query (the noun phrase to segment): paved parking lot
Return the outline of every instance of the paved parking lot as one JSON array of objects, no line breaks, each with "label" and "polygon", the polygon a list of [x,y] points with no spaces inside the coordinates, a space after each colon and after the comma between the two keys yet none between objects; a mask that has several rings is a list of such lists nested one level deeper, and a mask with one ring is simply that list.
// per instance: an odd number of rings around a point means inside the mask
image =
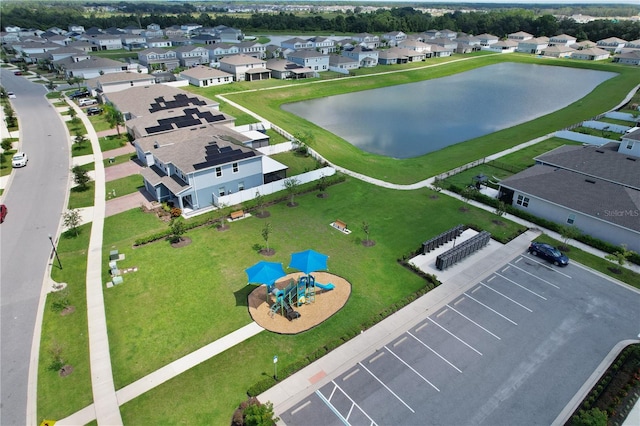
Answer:
[{"label": "paved parking lot", "polygon": [[558,269],[524,253],[482,280],[474,283],[437,310],[424,316],[422,320],[357,361],[353,360],[337,376],[323,378],[304,395],[297,396],[297,402],[276,413],[286,425],[413,425],[417,424],[474,425],[552,424],[589,377],[616,344],[624,339],[635,339],[640,331],[640,323],[637,308],[640,304],[640,292],[608,280],[578,265]]}]

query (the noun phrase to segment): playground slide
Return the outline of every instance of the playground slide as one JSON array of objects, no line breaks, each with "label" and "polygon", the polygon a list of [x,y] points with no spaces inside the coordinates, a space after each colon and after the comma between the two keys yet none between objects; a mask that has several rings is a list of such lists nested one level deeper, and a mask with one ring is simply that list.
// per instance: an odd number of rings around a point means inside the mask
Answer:
[{"label": "playground slide", "polygon": [[328,291],[333,289],[336,287],[331,283],[325,284],[321,284],[316,282],[315,285],[317,287],[321,289],[321,290]]},{"label": "playground slide", "polygon": [[287,319],[291,320],[299,318],[301,316],[299,312],[295,311],[287,302],[283,300],[283,307],[284,307]]}]

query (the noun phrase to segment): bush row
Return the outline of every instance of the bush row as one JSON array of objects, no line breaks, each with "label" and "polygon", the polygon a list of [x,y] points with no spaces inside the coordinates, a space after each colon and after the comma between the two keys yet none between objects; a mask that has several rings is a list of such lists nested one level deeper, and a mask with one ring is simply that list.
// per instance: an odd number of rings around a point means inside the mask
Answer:
[{"label": "bush row", "polygon": [[607,415],[609,424],[621,424],[634,406],[640,395],[640,345],[635,344],[626,347],[620,354],[590,391],[567,423],[569,425],[579,425],[581,419],[592,410],[599,410]]},{"label": "bush row", "polygon": [[[555,232],[562,233],[563,226],[555,222],[542,218],[538,217],[527,212],[516,208],[510,205],[506,205],[504,210],[508,213]],[[575,238],[576,240],[607,253],[613,253],[621,249],[619,247],[609,243],[585,234],[580,234]],[[471,199],[494,208],[498,207],[499,200],[485,195],[477,191],[468,191],[464,194]],[[627,259],[631,262],[640,265],[640,254],[634,253]],[[448,190],[459,194],[463,194],[463,189],[453,184],[449,184]]]},{"label": "bush row", "polygon": [[[284,379],[305,367],[363,332],[414,301],[436,287],[440,284],[435,275],[427,274],[404,261],[399,259],[399,263],[413,271],[425,279],[425,285],[410,295],[384,309],[380,312],[374,315],[360,325],[352,329],[339,338],[330,341],[302,359],[294,362],[286,366],[278,372],[278,380]],[[250,387],[247,391],[249,397],[257,396],[273,386],[278,382],[275,378],[270,376],[259,381]]]}]

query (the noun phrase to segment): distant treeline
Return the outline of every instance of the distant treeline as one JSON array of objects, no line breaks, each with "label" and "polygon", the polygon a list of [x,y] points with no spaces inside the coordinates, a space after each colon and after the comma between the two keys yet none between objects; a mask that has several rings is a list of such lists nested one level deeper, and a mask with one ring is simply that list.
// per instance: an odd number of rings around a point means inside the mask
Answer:
[{"label": "distant treeline", "polygon": [[[551,14],[538,15],[534,9],[507,9],[473,12],[452,11],[441,16],[433,16],[410,7],[399,7],[388,10],[380,9],[372,13],[362,13],[350,12],[329,17],[319,14],[300,15],[289,13],[257,13],[247,16],[226,13],[222,10],[204,12],[187,3],[178,5],[166,4],[152,5],[147,3],[145,9],[137,9],[132,13],[114,13],[106,17],[92,15],[87,16],[84,8],[81,4],[43,6],[43,2],[31,7],[24,3],[6,3],[2,8],[2,29],[10,25],[44,30],[53,27],[65,29],[71,24],[82,25],[87,29],[93,27],[103,28],[135,26],[144,28],[151,23],[166,27],[194,22],[209,27],[221,25],[237,28],[248,34],[265,33],[272,31],[285,31],[295,33],[366,33],[380,34],[392,31],[401,31],[407,33],[417,33],[432,29],[446,29],[475,35],[487,33],[500,37],[523,30],[536,36],[551,36],[563,33],[576,37],[579,41],[586,40],[597,41],[611,36],[630,41],[640,39],[640,23],[627,20],[600,20],[580,24],[571,19],[558,19]],[[122,5],[121,10],[129,10],[135,3],[112,3],[111,5]]]}]

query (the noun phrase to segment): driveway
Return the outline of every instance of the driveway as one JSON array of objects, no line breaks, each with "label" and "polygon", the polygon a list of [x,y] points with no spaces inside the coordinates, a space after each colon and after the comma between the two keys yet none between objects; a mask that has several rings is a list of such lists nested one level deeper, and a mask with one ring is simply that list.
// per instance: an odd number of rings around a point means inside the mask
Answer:
[{"label": "driveway", "polygon": [[146,189],[141,189],[134,193],[112,199],[106,201],[105,214],[106,217],[112,216],[129,210],[143,206],[150,209],[157,205],[157,201],[156,203]]},{"label": "driveway", "polygon": [[110,166],[105,168],[105,181],[107,182],[133,175],[140,174],[142,167],[137,161],[126,161],[128,162]]}]

